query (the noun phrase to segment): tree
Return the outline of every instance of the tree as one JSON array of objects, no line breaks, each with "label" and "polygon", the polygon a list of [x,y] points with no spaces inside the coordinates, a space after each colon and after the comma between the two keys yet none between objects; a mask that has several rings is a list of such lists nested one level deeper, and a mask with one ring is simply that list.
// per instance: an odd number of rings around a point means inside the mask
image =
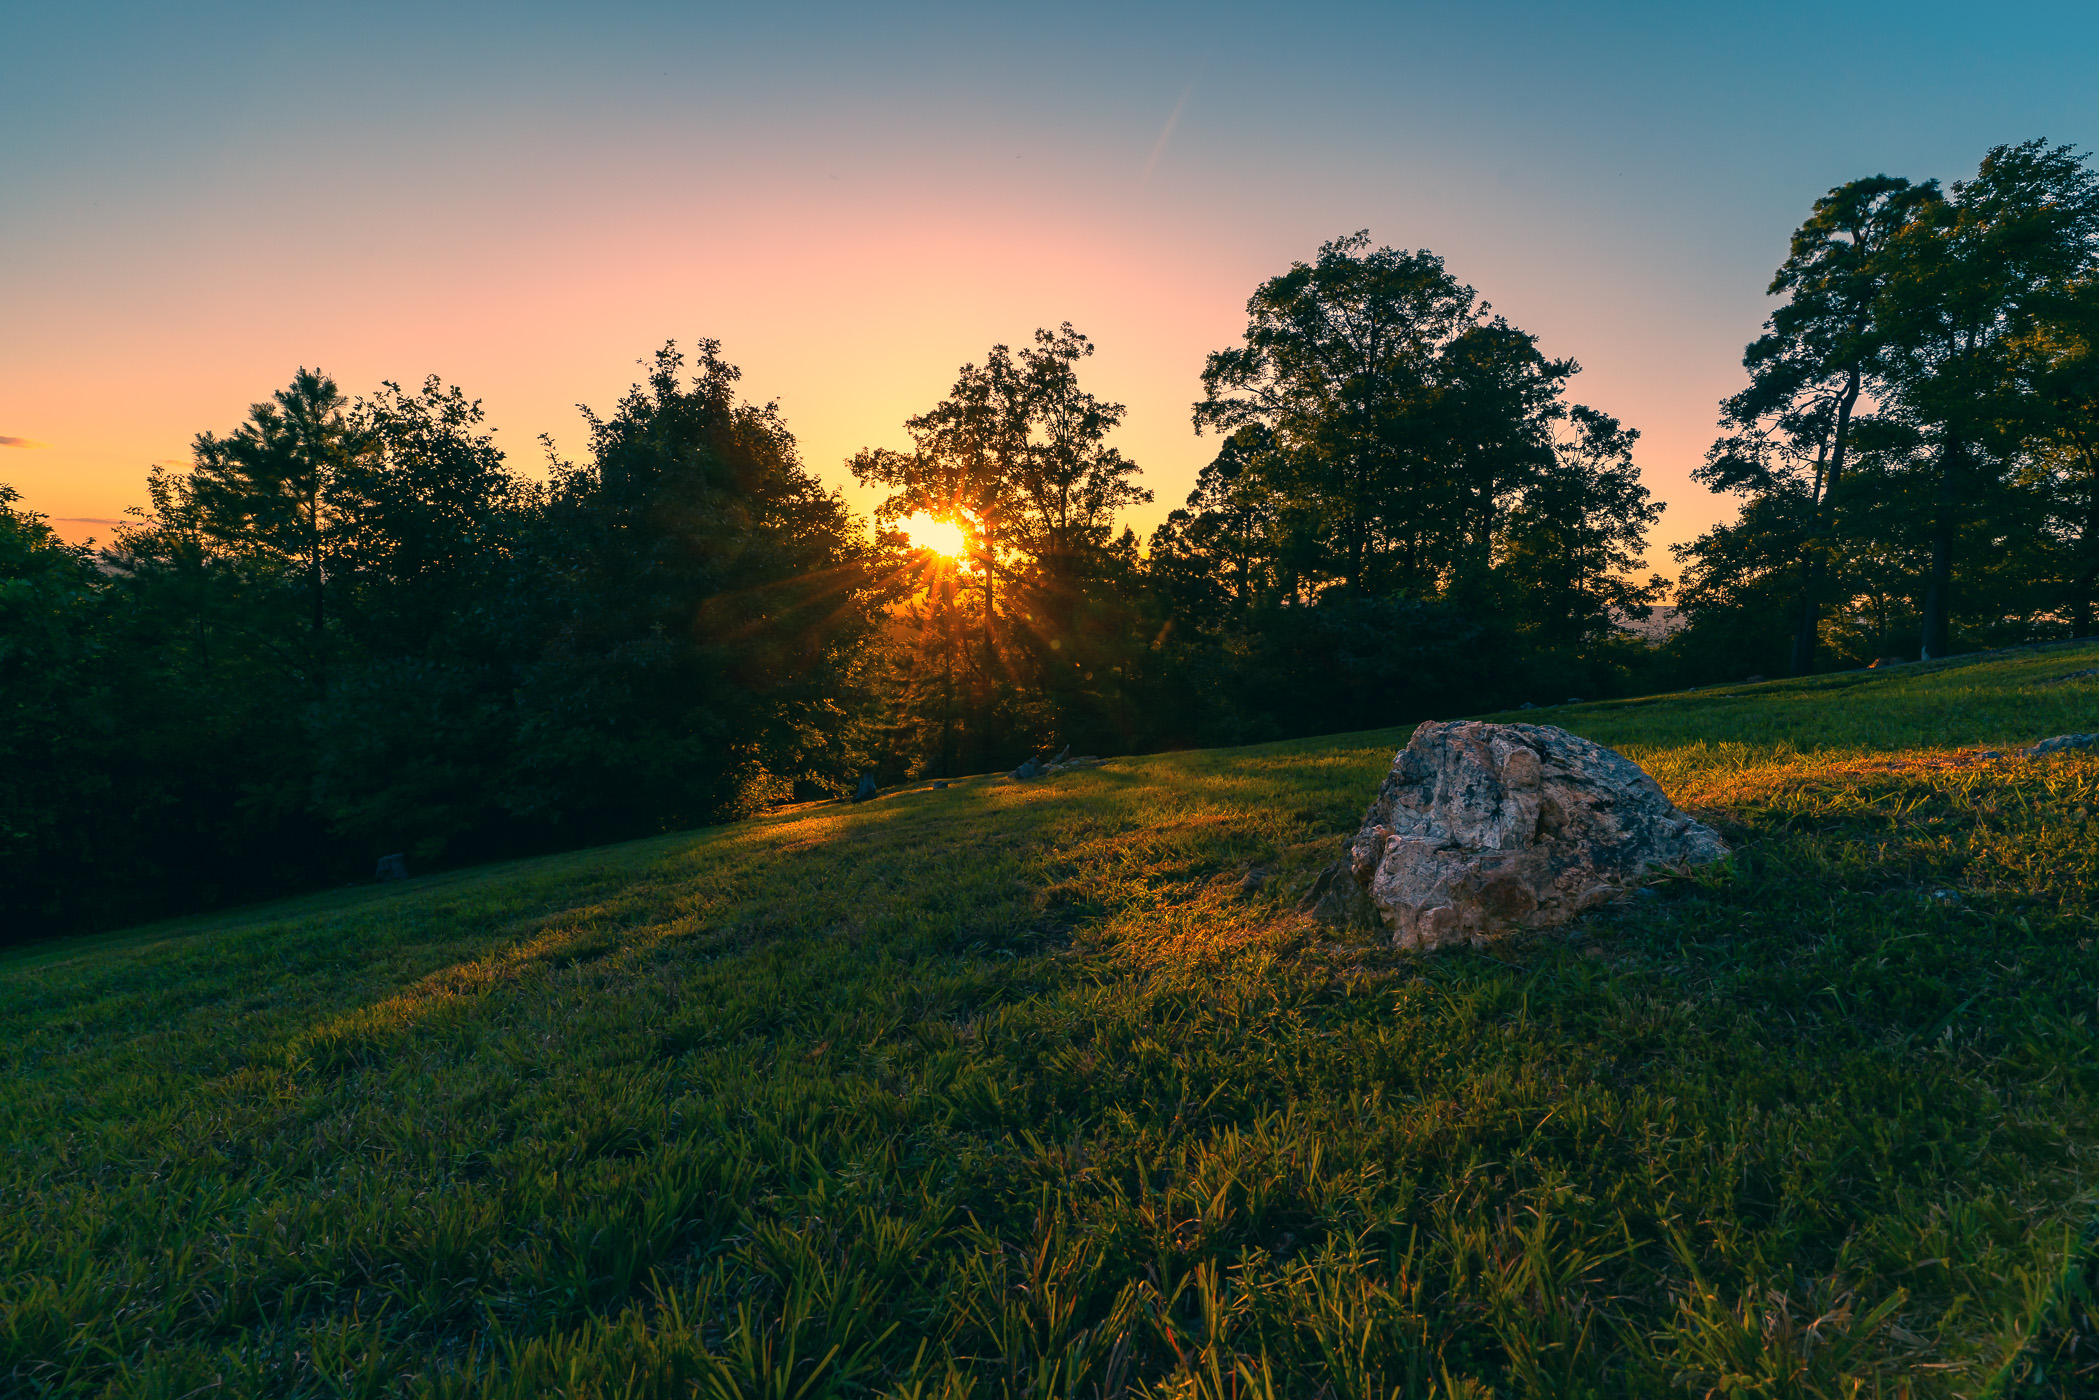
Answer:
[{"label": "tree", "polygon": [[417,862],[499,852],[521,835],[503,801],[517,725],[513,694],[519,669],[535,651],[544,627],[537,596],[517,580],[516,544],[544,504],[543,491],[513,475],[482,425],[481,406],[433,376],[412,393],[389,381],[351,410],[351,427],[361,448],[342,471],[335,490],[345,522],[330,578],[339,635],[327,694],[308,720],[314,766],[311,799],[336,836],[360,843],[371,855],[403,850]]},{"label": "tree", "polygon": [[[966,573],[933,571],[927,585],[950,601],[913,610],[949,646],[947,612],[964,589],[975,593],[976,635],[969,654],[969,702],[960,720],[947,708],[938,742],[912,741],[927,761],[946,765],[956,751],[956,723],[968,732],[970,760],[987,764],[1031,728],[1057,730],[1097,722],[1108,701],[1096,687],[1116,673],[1117,625],[1103,620],[1103,582],[1113,571],[1112,528],[1117,511],[1152,497],[1133,480],[1140,469],[1105,441],[1124,418],[1124,406],[1103,401],[1080,386],[1076,365],[1095,352],[1092,343],[1066,323],[1058,331],[1038,330],[1027,348],[993,345],[982,364],[965,363],[945,400],[905,422],[914,450],[864,449],[849,464],[858,480],[890,490],[875,516],[887,524],[921,512],[961,525],[967,540]],[[945,694],[953,691],[952,655],[942,654]],[[905,649],[924,658],[922,643]]]},{"label": "tree", "polygon": [[249,421],[223,437],[204,432],[194,440],[194,464],[180,488],[160,502],[189,529],[250,573],[264,589],[280,589],[302,601],[304,640],[284,639],[284,652],[317,691],[325,685],[328,652],[329,588],[335,555],[351,526],[342,493],[343,478],[360,448],[348,416],[348,403],[333,380],[320,371],[301,368],[288,387],[251,407]]},{"label": "tree", "polygon": [[1448,462],[1430,415],[1439,351],[1477,323],[1474,292],[1458,283],[1432,253],[1370,248],[1367,231],[1324,243],[1314,264],[1299,263],[1257,288],[1247,305],[1248,324],[1242,345],[1210,354],[1201,377],[1206,397],[1194,406],[1195,429],[1230,433],[1258,423],[1275,443],[1270,459],[1283,494],[1313,502],[1329,533],[1332,572],[1350,593],[1365,594],[1383,574],[1387,555],[1402,554],[1397,583],[1418,586],[1431,581],[1434,562],[1423,548],[1425,533],[1448,506]]},{"label": "tree", "polygon": [[[1696,477],[1745,498],[1742,517],[1688,547],[1686,606],[1709,622],[1726,606],[1741,605],[1790,622],[1792,670],[1812,670],[1825,637],[1880,635],[1915,602],[1921,655],[1946,655],[1957,610],[1985,637],[2028,633],[2052,604],[2076,610],[2074,577],[2046,601],[2038,577],[2054,569],[2047,554],[2078,510],[2074,370],[2056,378],[2076,315],[2047,330],[2092,276],[2099,245],[2099,179],[2071,149],[2035,141],[1992,149],[1972,179],[1941,189],[1883,175],[1841,185],[1816,203],[1770,289],[1788,298],[1744,356],[1751,383],[1723,404],[1723,433]],[[1916,588],[1898,587],[1890,570],[1921,562]],[[1881,621],[1865,628],[1850,617],[1861,606]]]},{"label": "tree", "polygon": [[1942,200],[1935,181],[1915,186],[1905,179],[1878,175],[1839,186],[1817,200],[1809,217],[1793,234],[1789,255],[1767,291],[1789,298],[1766,323],[1765,334],[1744,351],[1751,384],[1722,404],[1722,423],[1728,430],[1695,477],[1716,488],[1754,495],[1778,493],[1799,498],[1778,515],[1787,519],[1797,574],[1790,670],[1795,675],[1813,672],[1831,560],[1837,548],[1838,510],[1860,399],[1881,370],[1884,344],[1877,308],[1891,278],[1889,251],[1908,228]]},{"label": "tree", "polygon": [[[1629,456],[1637,431],[1619,432],[1616,421],[1583,409],[1576,442],[1564,450],[1555,442],[1554,428],[1565,414],[1559,399],[1578,366],[1571,360],[1549,360],[1537,350],[1534,338],[1497,317],[1468,326],[1441,348],[1435,367],[1431,420],[1445,460],[1454,467],[1446,526],[1451,583],[1460,591],[1479,584],[1492,566],[1508,512],[1522,504],[1525,519],[1534,527],[1548,519],[1562,519],[1575,532],[1618,502],[1589,501],[1576,489],[1582,484],[1615,485],[1616,479],[1578,456],[1585,448],[1608,454],[1619,449],[1629,481],[1638,481]],[[1640,501],[1647,495],[1634,484]]]},{"label": "tree", "polygon": [[525,514],[538,504],[540,491],[508,470],[503,455],[483,428],[481,404],[432,375],[413,393],[390,381],[369,399],[360,399],[348,416],[349,437],[360,448],[339,467],[331,492],[340,521],[332,570],[345,599],[341,610],[365,649],[392,654],[421,652],[450,632],[457,611],[478,606],[492,571],[508,553]]},{"label": "tree", "polygon": [[1549,646],[1594,643],[1613,631],[1616,617],[1645,608],[1666,593],[1668,583],[1657,575],[1642,585],[1627,575],[1642,564],[1647,531],[1660,517],[1663,507],[1651,501],[1631,457],[1639,432],[1592,408],[1576,405],[1569,414],[1573,432],[1523,492],[1504,533],[1504,572],[1517,584],[1539,641]]},{"label": "tree", "polygon": [[166,723],[185,727],[158,752],[166,786],[193,808],[195,825],[229,846],[245,845],[270,864],[276,877],[295,884],[338,869],[313,803],[315,745],[310,726],[315,706],[325,705],[340,649],[345,569],[340,555],[356,526],[344,485],[364,450],[345,396],[326,373],[301,368],[286,388],[251,406],[247,421],[225,434],[199,433],[187,472],[155,466],[148,481],[150,506],[120,531],[105,561],[126,601],[127,642],[176,687]]},{"label": "tree", "polygon": [[2034,324],[2012,346],[2014,367],[2031,414],[2027,428],[2035,451],[2034,476],[2052,500],[2051,515],[2064,552],[2059,604],[2073,636],[2089,636],[2093,630],[2095,581],[2099,581],[2099,276],[2073,282],[2056,294],[2036,301]]},{"label": "tree", "polygon": [[687,384],[684,353],[668,344],[608,418],[587,415],[592,459],[581,466],[557,461],[546,505],[516,553],[516,608],[543,629],[517,671],[515,758],[506,775],[504,803],[522,820],[595,836],[674,828],[731,816],[787,794],[797,779],[843,782],[850,759],[845,747],[862,654],[885,594],[845,503],[806,471],[776,406],[746,404],[734,392],[740,372],[720,357],[719,341],[702,340]]},{"label": "tree", "polygon": [[118,695],[108,643],[107,590],[88,550],[62,542],[37,514],[17,509],[18,492],[0,483],[0,944],[26,935],[37,921],[63,914],[89,879],[78,850],[106,809],[117,771],[107,751],[118,727]]},{"label": "tree", "polygon": [[1276,450],[1273,434],[1258,422],[1235,430],[1201,472],[1184,508],[1173,510],[1153,532],[1147,558],[1152,584],[1168,597],[1173,618],[1207,631],[1244,618],[1256,606],[1299,593],[1298,565],[1304,552],[1301,535],[1293,536],[1293,518],[1273,484],[1272,456]]},{"label": "tree", "polygon": [[[1314,264],[1299,263],[1255,290],[1242,345],[1209,356],[1195,428],[1228,433],[1187,502],[1154,532],[1150,567],[1154,588],[1167,598],[1193,667],[1219,673],[1213,689],[1244,719],[1235,739],[1310,713],[1300,697],[1307,687],[1349,686],[1352,697],[1325,712],[1358,723],[1391,723],[1428,705],[1501,701],[1535,656],[1539,673],[1603,675],[1618,664],[1606,657],[1620,611],[1642,608],[1661,588],[1628,576],[1662,507],[1650,501],[1630,455],[1638,435],[1601,412],[1563,402],[1576,362],[1543,355],[1535,338],[1494,314],[1431,253],[1375,248],[1361,232],[1323,245]],[[1425,673],[1472,647],[1464,683]],[[1264,684],[1289,686],[1287,694],[1261,694]]]},{"label": "tree", "polygon": [[2005,427],[2025,418],[2011,365],[2018,346],[2041,316],[2099,270],[2099,177],[2072,148],[2035,140],[1991,149],[1972,180],[1954,183],[1950,198],[1928,206],[1890,242],[1888,283],[1879,303],[1892,407],[1916,423],[1931,443],[1930,563],[1922,617],[1922,656],[1939,657],[1947,652],[1960,538],[2004,491],[2021,441]]}]

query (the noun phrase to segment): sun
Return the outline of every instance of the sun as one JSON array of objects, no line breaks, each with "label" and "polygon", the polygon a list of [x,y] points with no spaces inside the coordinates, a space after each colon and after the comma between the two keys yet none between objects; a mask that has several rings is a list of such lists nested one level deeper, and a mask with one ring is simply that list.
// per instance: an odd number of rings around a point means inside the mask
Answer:
[{"label": "sun", "polygon": [[960,527],[954,522],[937,518],[921,510],[899,522],[913,546],[952,558],[958,558],[966,552],[966,539]]}]

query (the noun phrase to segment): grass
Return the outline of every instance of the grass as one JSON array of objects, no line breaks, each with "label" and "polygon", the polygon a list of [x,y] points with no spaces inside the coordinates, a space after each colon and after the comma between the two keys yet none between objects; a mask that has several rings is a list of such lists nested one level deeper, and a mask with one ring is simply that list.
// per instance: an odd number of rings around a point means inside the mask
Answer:
[{"label": "grass", "polygon": [[0,1394],[35,1396],[1219,1396],[2037,1396],[2099,1393],[2095,888],[2099,759],[2016,757],[2011,746],[2095,724],[2091,649],[1529,712],[1624,750],[1732,839],[1737,855],[1569,931],[1483,953],[1411,958],[1297,916],[1293,896],[1350,834],[1403,731],[1130,760],[1032,785],[978,780],[609,848],[0,955]]}]

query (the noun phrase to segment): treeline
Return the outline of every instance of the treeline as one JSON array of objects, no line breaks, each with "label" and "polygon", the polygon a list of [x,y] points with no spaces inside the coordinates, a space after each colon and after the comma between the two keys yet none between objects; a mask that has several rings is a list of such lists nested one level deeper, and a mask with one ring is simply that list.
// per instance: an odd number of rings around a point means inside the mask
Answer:
[{"label": "treeline", "polygon": [[403,851],[423,865],[583,844],[746,813],[805,782],[832,783],[848,770],[846,719],[866,704],[869,643],[889,596],[876,547],[800,463],[778,414],[735,397],[736,372],[706,343],[691,370],[669,349],[609,417],[589,420],[590,462],[554,462],[543,484],[512,473],[482,429],[479,407],[434,381],[349,402],[326,376],[304,370],[232,433],[198,437],[191,470],[152,474],[149,509],[100,556],[67,546],[10,504],[0,522],[8,706],[0,794],[0,877],[11,930],[81,927],[370,874],[373,854]]},{"label": "treeline", "polygon": [[[743,400],[717,343],[665,348],[608,417],[590,416],[587,460],[515,472],[485,433],[479,406],[439,380],[352,397],[305,369],[229,433],[200,435],[187,471],[154,470],[136,520],[100,551],[68,546],[0,489],[0,939],[70,931],[371,876],[374,856],[403,851],[415,869],[574,846],[717,821],[879,780],[989,772],[1065,744],[1105,754],[1345,731],[1536,701],[1589,698],[2087,629],[2093,569],[2092,177],[2069,151],[2037,144],[2000,150],[1950,193],[1880,177],[1820,201],[1773,288],[1787,299],[1755,346],[1704,479],[1746,497],[1740,519],[1685,547],[1684,628],[1657,645],[1621,626],[1667,595],[1641,558],[1660,509],[1639,480],[1633,429],[1568,397],[1577,365],[1548,357],[1430,255],[1343,237],[1254,290],[1242,341],[1207,358],[1193,421],[1218,447],[1187,501],[1141,543],[1120,516],[1152,496],[1110,439],[1125,413],[1080,382],[1092,344],[1068,325],[964,365],[948,395],[907,421],[910,450],[866,449],[848,465],[882,500],[867,523],[807,471],[778,412]],[[954,532],[946,553],[913,542],[928,520]]]},{"label": "treeline", "polygon": [[1612,618],[1661,596],[1662,582],[1629,577],[1661,506],[1651,503],[1630,457],[1638,435],[1602,412],[1565,401],[1576,364],[1549,358],[1428,253],[1375,249],[1357,233],[1255,290],[1243,343],[1208,357],[1193,423],[1220,443],[1184,508],[1172,511],[1145,545],[1114,526],[1117,509],[1150,498],[1135,482],[1136,468],[1105,442],[1124,412],[1081,389],[1076,370],[1093,347],[1068,326],[964,368],[947,399],[907,423],[914,450],[862,452],[851,465],[858,479],[891,492],[875,513],[882,525],[922,513],[963,523],[965,567],[931,561],[886,621],[878,748],[891,772],[986,771],[1052,741],[1097,751],[1226,744],[1369,727],[1522,699],[1593,695],[1623,688],[1652,658]]},{"label": "treeline", "polygon": [[1930,658],[1977,646],[2091,632],[2099,550],[2099,178],[2072,148],[2038,141],[1991,150],[1974,177],[1946,188],[1882,175],[1850,182],[1817,201],[1770,288],[1786,300],[1744,357],[1750,383],[1722,405],[1722,431],[1697,478],[1741,499],[1740,516],[1677,550],[1684,566],[1678,603],[1693,625],[1682,646],[1692,660],[1734,657],[1755,670],[1802,673],[1885,657]]}]

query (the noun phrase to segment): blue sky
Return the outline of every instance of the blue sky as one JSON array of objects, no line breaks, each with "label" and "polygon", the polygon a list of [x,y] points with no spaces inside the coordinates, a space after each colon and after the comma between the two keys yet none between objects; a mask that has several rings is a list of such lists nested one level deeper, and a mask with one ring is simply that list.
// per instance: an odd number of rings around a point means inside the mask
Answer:
[{"label": "blue sky", "polygon": [[662,340],[719,335],[755,398],[779,398],[812,466],[837,484],[855,447],[902,443],[901,419],[938,399],[959,362],[1068,318],[1097,339],[1094,387],[1131,405],[1123,443],[1161,497],[1140,526],[1178,502],[1211,448],[1187,424],[1203,353],[1231,343],[1252,286],[1337,235],[1366,227],[1380,243],[1433,249],[1509,318],[1584,365],[1573,394],[1642,428],[1646,480],[1669,505],[1657,543],[1687,538],[1729,511],[1689,482],[1791,229],[1825,188],[1867,173],[1958,179],[1993,145],[2035,137],[2099,145],[2099,6],[1466,6],[1461,8],[609,6],[15,6],[0,21],[10,78],[0,95],[0,434],[48,445],[0,449],[0,477],[79,538],[139,500],[148,463],[181,460],[194,432],[225,428],[300,365],[321,364],[352,390],[435,372],[482,397],[516,461],[532,464],[539,432],[578,449],[576,402],[608,403]]}]

